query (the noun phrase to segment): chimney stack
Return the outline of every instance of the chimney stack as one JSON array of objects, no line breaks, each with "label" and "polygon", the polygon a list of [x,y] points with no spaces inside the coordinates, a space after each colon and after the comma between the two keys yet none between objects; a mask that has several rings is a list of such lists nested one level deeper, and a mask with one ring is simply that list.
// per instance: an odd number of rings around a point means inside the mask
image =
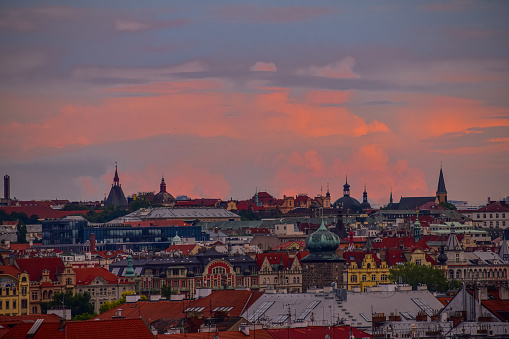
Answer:
[{"label": "chimney stack", "polygon": [[95,233],[92,233],[90,236],[90,250],[91,252],[95,252],[96,250],[96,246]]},{"label": "chimney stack", "polygon": [[5,175],[4,178],[4,197],[6,200],[10,200],[10,177],[9,175]]}]

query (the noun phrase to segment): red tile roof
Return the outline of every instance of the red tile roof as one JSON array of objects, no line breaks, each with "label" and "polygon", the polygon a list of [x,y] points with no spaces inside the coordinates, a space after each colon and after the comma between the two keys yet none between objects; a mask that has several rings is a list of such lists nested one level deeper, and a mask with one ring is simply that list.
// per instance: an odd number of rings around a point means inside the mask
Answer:
[{"label": "red tile roof", "polygon": [[30,244],[10,244],[10,249],[16,251],[27,251],[25,250],[30,249]]},{"label": "red tile roof", "polygon": [[64,270],[64,265],[61,258],[53,257],[46,257],[44,258],[36,258],[20,259],[16,259],[16,264],[20,271],[29,273],[30,281],[40,281],[42,274],[43,269],[49,269],[49,276],[51,280],[56,281],[55,273],[60,273]]},{"label": "red tile roof", "polygon": [[187,244],[183,245],[172,245],[165,250],[165,252],[179,251],[183,254],[181,255],[187,256],[191,255],[191,253],[195,248],[195,247],[199,245],[193,244]]},{"label": "red tile roof", "polygon": [[135,303],[125,303],[111,310],[105,312],[87,321],[96,321],[93,319],[102,319],[100,320],[114,319],[116,315],[117,309],[122,309],[121,314],[125,319],[141,318],[150,323],[154,322],[161,318],[181,318],[185,317],[183,310],[187,308],[188,301],[180,301],[176,302],[167,300],[156,301],[158,302],[143,301],[139,301]]},{"label": "red tile roof", "polygon": [[6,274],[17,277],[16,276],[21,273],[15,266],[11,265],[0,265],[0,274]]},{"label": "red tile roof", "polygon": [[402,243],[404,248],[412,248],[429,249],[426,241],[430,241],[424,237],[420,238],[417,244],[414,240],[414,237],[398,237],[382,238],[382,241],[379,243],[373,243],[372,245],[374,249],[387,248],[387,249],[394,248],[392,249],[399,248]]},{"label": "red tile roof", "polygon": [[[359,267],[362,265],[362,261],[363,261],[368,252],[364,251],[351,251],[347,252],[344,252],[343,257],[346,261],[346,262],[350,263],[354,262],[357,263]],[[377,265],[380,265],[382,262],[374,253],[370,253]]]},{"label": "red tile roof", "polygon": [[406,261],[402,250],[394,249],[388,249],[386,253],[386,257],[385,260],[388,266],[392,266],[396,265],[400,263],[405,263]]},{"label": "red tile roof", "polygon": [[351,330],[355,338],[370,338],[371,336],[365,332],[352,327],[346,326],[340,326],[338,327],[318,327],[296,328],[267,329],[267,331],[273,338],[278,339],[284,339],[288,338],[297,339],[320,338],[324,338],[327,333],[331,338],[340,339],[349,339]]},{"label": "red tile roof", "polygon": [[[59,331],[60,326],[60,322],[47,322],[44,320],[42,324],[31,338],[38,339],[49,339],[47,338],[56,339],[65,339],[65,331]],[[14,339],[18,338],[21,339],[28,338],[27,334],[34,325],[34,322],[22,322],[13,328],[2,337],[5,338]]]},{"label": "red tile roof", "polygon": [[76,321],[68,322],[66,327],[67,339],[130,339],[155,338],[155,337],[141,318],[127,319],[121,318],[119,319],[83,321]]},{"label": "red tile roof", "polygon": [[273,250],[285,250],[291,245],[295,243],[302,249],[306,248],[305,247],[305,241],[288,241],[290,242],[286,242],[278,246],[273,248]]},{"label": "red tile roof", "polygon": [[469,211],[472,212],[508,212],[509,210],[508,206],[504,206],[498,202],[493,202],[493,203],[478,209],[474,211]]},{"label": "red tile roof", "polygon": [[[250,330],[250,336],[248,337],[240,331],[225,331],[217,332],[219,338],[224,339],[243,339],[248,338],[271,339],[275,338],[269,334],[266,330],[261,329],[256,331]],[[208,338],[202,333],[183,333],[185,334],[162,335],[157,335],[157,339],[175,339],[184,338],[195,339],[199,339]],[[212,338],[217,333],[210,333],[210,338]]]},{"label": "red tile roof", "polygon": [[38,319],[44,319],[45,324],[46,323],[51,322],[59,322],[61,318],[58,316],[54,314],[33,314],[29,315],[9,316],[0,316],[0,325],[5,326],[7,326],[21,323],[23,322],[34,321]]},{"label": "red tile roof", "polygon": [[85,268],[73,268],[76,273],[76,285],[89,285],[96,277],[100,276],[106,280],[110,284],[118,284],[118,276],[101,267],[89,267]]},{"label": "red tile roof", "polygon": [[493,313],[500,319],[503,321],[509,321],[509,300],[504,300],[500,299],[499,291],[487,291],[495,298],[481,301],[482,305],[489,309]]},{"label": "red tile roof", "polygon": [[256,255],[256,260],[258,268],[262,268],[261,267],[266,257],[269,262],[269,264],[274,265],[284,264],[283,265],[285,269],[289,269],[289,258],[287,254],[285,253],[261,253]]}]

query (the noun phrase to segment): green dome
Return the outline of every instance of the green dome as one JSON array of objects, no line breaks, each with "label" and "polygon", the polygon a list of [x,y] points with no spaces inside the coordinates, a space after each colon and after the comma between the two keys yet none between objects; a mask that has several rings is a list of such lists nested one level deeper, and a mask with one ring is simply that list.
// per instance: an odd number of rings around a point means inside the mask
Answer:
[{"label": "green dome", "polygon": [[320,252],[333,252],[339,247],[340,241],[339,237],[335,234],[327,230],[322,219],[322,222],[318,230],[313,233],[307,237],[305,241],[306,247],[311,253]]}]

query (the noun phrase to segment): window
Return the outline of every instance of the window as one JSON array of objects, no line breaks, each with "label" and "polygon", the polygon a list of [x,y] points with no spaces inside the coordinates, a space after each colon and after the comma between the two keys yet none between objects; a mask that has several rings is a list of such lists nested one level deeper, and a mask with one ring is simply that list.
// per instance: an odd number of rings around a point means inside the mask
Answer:
[{"label": "window", "polygon": [[38,295],[36,291],[32,291],[32,300],[36,300],[38,299]]},{"label": "window", "polygon": [[297,277],[297,283],[300,283],[300,277]]},{"label": "window", "polygon": [[362,281],[367,281],[367,277],[364,273],[364,275],[362,275]]},{"label": "window", "polygon": [[483,214],[483,218],[486,218],[486,214]]},{"label": "window", "polygon": [[373,274],[372,273],[371,278],[372,281],[376,281],[376,276],[377,275]]},{"label": "window", "polygon": [[12,303],[12,308],[15,309],[17,308],[17,304],[16,300],[13,300]]},{"label": "window", "polygon": [[477,214],[477,218],[479,219],[480,218],[480,214]]},{"label": "window", "polygon": [[278,283],[278,279],[276,276],[274,279],[274,284],[277,284]]},{"label": "window", "polygon": [[351,278],[351,282],[357,282],[357,276],[356,275],[352,275]]},{"label": "window", "polygon": [[387,275],[386,274],[382,274],[381,277],[381,281],[387,281]]},{"label": "window", "polygon": [[490,218],[493,218],[493,214],[490,214]]},{"label": "window", "polygon": [[416,265],[420,265],[418,266],[422,265],[421,259],[416,259]]},{"label": "window", "polygon": [[288,286],[289,282],[289,277],[286,277],[286,283]]},{"label": "window", "polygon": [[456,262],[459,262],[459,253],[456,253]]},{"label": "window", "polygon": [[[5,309],[9,309],[10,307],[10,302],[11,301],[7,300],[5,302]],[[498,277],[498,273],[497,271],[497,275]]]},{"label": "window", "polygon": [[496,217],[497,218],[499,218],[499,214],[497,212]]},{"label": "window", "polygon": [[296,277],[293,277],[293,282],[295,285],[296,281]]},{"label": "window", "polygon": [[0,310],[3,309],[3,302],[4,301],[0,300]]}]

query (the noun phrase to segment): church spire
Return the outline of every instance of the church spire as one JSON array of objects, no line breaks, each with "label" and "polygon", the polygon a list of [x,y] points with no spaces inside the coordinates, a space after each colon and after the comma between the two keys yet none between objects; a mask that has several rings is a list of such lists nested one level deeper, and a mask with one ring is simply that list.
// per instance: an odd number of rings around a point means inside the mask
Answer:
[{"label": "church spire", "polygon": [[367,198],[366,183],[364,186],[363,199],[363,203],[367,203],[368,201],[367,202]]},{"label": "church spire", "polygon": [[162,176],[162,179],[160,185],[160,193],[162,193],[166,192],[166,182],[165,184],[164,176]]},{"label": "church spire", "polygon": [[345,185],[342,187],[344,187],[344,191],[343,192],[345,197],[348,196],[350,196],[350,186],[347,181],[347,175],[346,178]]},{"label": "church spire", "polygon": [[119,179],[117,167],[117,162],[115,162],[115,169],[114,182],[114,186],[119,186]]},{"label": "church spire", "polygon": [[440,171],[438,184],[436,193],[436,197],[437,203],[447,202],[447,192],[445,184],[444,176],[443,175],[442,167],[441,165]]}]

